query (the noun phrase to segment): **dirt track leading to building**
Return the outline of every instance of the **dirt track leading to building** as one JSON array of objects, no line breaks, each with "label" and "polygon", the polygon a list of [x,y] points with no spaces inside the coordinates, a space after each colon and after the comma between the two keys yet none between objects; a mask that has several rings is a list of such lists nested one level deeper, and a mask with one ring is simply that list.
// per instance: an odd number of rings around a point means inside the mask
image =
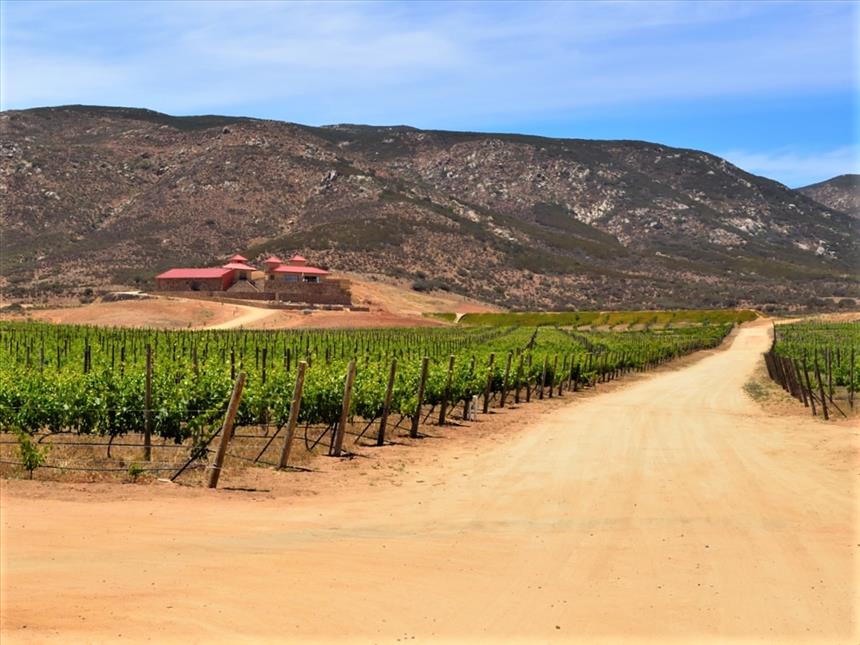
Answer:
[{"label": "dirt track leading to building", "polygon": [[765,323],[743,327],[728,350],[713,352],[701,360],[559,408],[506,442],[488,445],[485,452],[454,454],[396,476],[384,487],[356,485],[335,493],[253,500],[223,491],[158,496],[159,487],[150,487],[152,497],[88,496],[85,487],[36,498],[7,483],[2,500],[2,642],[149,640],[156,642],[357,641],[361,642],[432,641],[678,641],[857,642],[856,608],[860,538],[857,530],[858,430],[798,416],[782,418],[764,412],[741,389],[769,341]]},{"label": "dirt track leading to building", "polygon": [[229,320],[213,324],[206,325],[206,329],[237,329],[241,327],[247,327],[251,328],[263,321],[276,316],[279,312],[275,310],[258,307],[231,304],[225,306],[232,310],[233,317]]}]

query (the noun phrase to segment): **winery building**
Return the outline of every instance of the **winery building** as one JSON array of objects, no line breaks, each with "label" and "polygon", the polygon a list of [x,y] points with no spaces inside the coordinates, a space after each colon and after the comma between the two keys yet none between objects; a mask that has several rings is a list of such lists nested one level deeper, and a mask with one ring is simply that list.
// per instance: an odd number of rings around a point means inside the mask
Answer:
[{"label": "winery building", "polygon": [[239,254],[231,256],[222,267],[194,268],[174,268],[158,275],[155,279],[158,291],[182,295],[207,296],[218,299],[229,298],[299,304],[351,305],[351,297],[348,280],[330,278],[330,271],[310,265],[307,259],[297,254],[285,262],[273,255],[262,261],[262,270],[253,266],[247,258]]}]

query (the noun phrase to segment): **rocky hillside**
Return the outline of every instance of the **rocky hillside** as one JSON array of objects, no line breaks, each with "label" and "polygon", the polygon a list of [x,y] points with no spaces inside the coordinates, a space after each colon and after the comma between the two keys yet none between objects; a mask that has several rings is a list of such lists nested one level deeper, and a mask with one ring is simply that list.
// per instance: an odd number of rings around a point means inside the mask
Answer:
[{"label": "rocky hillside", "polygon": [[856,218],[860,218],[860,175],[854,174],[846,174],[834,177],[828,180],[797,189],[801,193],[807,196],[829,208],[849,214]]},{"label": "rocky hillside", "polygon": [[711,154],[642,142],[551,139],[525,136],[426,131],[405,127],[338,126],[315,128],[281,122],[225,117],[173,117],[145,110],[72,106],[0,113],[0,191],[3,203],[0,272],[6,297],[35,297],[115,286],[145,286],[157,272],[171,265],[215,264],[238,250],[249,257],[297,251],[335,269],[408,278],[420,289],[443,288],[507,306],[528,308],[693,306],[805,303],[816,297],[854,296],[858,290],[853,259],[858,256],[852,218],[765,178],[753,176]]}]

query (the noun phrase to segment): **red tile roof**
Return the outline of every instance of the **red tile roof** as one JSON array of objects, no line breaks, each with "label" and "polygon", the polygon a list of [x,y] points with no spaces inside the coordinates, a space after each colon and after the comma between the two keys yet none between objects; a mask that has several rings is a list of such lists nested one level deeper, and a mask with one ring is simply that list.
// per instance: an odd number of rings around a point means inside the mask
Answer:
[{"label": "red tile roof", "polygon": [[295,264],[303,263],[307,263],[307,259],[302,256],[298,254],[296,254],[289,259],[289,262]]},{"label": "red tile roof", "polygon": [[240,262],[231,262],[222,266],[223,268],[228,269],[244,271],[255,271],[256,268],[247,264]]},{"label": "red tile roof", "polygon": [[312,275],[329,275],[328,271],[318,268],[310,266],[281,265],[273,270],[273,272],[280,273],[288,273]]},{"label": "red tile roof", "polygon": [[156,279],[193,279],[216,278],[221,278],[232,270],[225,268],[174,268],[156,276]]},{"label": "red tile roof", "polygon": [[265,264],[282,264],[282,260],[281,260],[275,256],[271,256],[262,262]]},{"label": "red tile roof", "polygon": [[249,259],[239,254],[236,254],[229,258],[228,262],[247,262],[248,260]]}]

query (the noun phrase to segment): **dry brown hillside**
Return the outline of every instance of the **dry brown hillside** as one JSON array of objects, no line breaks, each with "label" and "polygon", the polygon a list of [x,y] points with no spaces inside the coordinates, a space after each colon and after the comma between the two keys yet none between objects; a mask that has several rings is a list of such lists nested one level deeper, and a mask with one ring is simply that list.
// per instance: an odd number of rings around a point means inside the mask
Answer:
[{"label": "dry brown hillside", "polygon": [[6,299],[95,291],[114,285],[147,287],[153,275],[169,266],[219,263],[236,250],[254,259],[269,253],[299,251],[336,270],[389,276],[422,290],[437,288],[510,307],[585,308],[794,304],[857,294],[853,220],[771,180],[751,175],[711,154],[642,142],[547,139],[527,136],[425,131],[404,127],[341,126],[314,128],[289,123],[230,117],[173,117],[146,110],[73,106],[0,113],[0,192],[3,197],[0,278]]},{"label": "dry brown hillside", "polygon": [[830,208],[860,218],[860,175],[852,174],[847,174],[834,177],[828,180],[797,189],[801,193]]}]

